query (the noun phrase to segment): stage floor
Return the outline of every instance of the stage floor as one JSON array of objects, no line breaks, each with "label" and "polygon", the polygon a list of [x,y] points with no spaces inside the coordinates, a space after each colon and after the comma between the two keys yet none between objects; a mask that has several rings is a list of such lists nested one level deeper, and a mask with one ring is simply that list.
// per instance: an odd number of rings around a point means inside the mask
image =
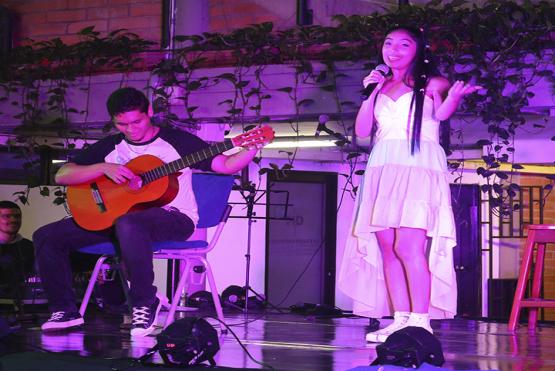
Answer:
[{"label": "stage floor", "polygon": [[[269,364],[276,370],[295,370],[342,371],[361,366],[367,366],[376,357],[375,344],[364,342],[369,319],[354,317],[333,318],[311,317],[294,314],[279,314],[249,313],[248,318],[244,314],[226,313],[226,321],[256,360]],[[522,326],[515,335],[508,332],[506,324],[460,319],[441,321],[433,321],[432,326],[443,347],[446,363],[441,367],[453,370],[520,370],[524,371],[555,370],[555,326],[543,325],[534,333],[528,333],[526,326]],[[86,323],[83,327],[70,332],[42,333],[37,325],[46,319],[46,314],[40,315],[40,321],[35,323],[24,322],[19,330],[3,340],[13,350],[62,352],[75,355],[109,358],[129,357],[138,358],[145,354],[147,350],[156,344],[156,336],[135,339],[131,339],[128,330],[119,327],[123,317],[94,311],[86,317]],[[264,368],[249,359],[232,334],[228,333],[220,337],[221,348],[215,358],[218,366],[238,368]],[[163,363],[157,352],[153,359],[154,363]],[[195,312],[188,312],[186,316],[196,316]],[[160,324],[166,315],[161,312]],[[382,320],[382,324],[387,324],[391,320]],[[217,325],[217,321],[209,320],[212,324]]]}]

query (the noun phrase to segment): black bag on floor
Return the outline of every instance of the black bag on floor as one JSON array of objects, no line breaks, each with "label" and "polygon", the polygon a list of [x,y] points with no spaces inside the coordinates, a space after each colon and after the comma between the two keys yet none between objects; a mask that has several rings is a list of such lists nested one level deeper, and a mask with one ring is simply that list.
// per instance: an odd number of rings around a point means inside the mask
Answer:
[{"label": "black bag on floor", "polygon": [[416,368],[425,362],[437,366],[441,366],[445,361],[442,350],[441,344],[435,336],[423,328],[417,327],[407,327],[391,334],[384,343],[377,346],[377,357],[371,365],[385,365],[385,364]]},{"label": "black bag on floor", "polygon": [[166,364],[174,364],[187,366],[194,365],[207,361],[213,366],[215,365],[213,358],[220,348],[219,344],[217,331],[204,318],[191,317],[177,320],[171,324],[157,336],[157,347],[161,356]]}]

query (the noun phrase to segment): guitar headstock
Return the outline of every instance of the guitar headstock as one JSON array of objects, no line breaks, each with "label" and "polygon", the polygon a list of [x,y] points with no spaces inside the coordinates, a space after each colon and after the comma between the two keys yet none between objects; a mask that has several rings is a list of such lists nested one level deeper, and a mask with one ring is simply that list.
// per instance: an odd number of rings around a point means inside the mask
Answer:
[{"label": "guitar headstock", "polygon": [[274,139],[274,130],[270,126],[266,125],[252,129],[231,139],[235,147],[260,148],[269,143]]}]

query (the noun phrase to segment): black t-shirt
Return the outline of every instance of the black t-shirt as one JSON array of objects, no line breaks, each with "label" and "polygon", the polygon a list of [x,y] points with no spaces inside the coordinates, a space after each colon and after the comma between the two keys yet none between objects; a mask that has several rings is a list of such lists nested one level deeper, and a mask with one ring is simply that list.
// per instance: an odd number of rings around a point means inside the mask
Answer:
[{"label": "black t-shirt", "polygon": [[34,249],[33,244],[30,240],[23,238],[18,238],[15,242],[8,244],[0,244],[0,285],[12,285],[17,282],[22,283],[26,278],[35,274],[34,261]]}]

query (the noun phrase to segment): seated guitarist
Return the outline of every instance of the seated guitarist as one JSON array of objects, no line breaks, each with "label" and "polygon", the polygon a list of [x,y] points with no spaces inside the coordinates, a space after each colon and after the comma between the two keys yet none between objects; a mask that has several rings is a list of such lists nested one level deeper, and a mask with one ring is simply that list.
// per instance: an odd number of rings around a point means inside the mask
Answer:
[{"label": "seated guitarist", "polygon": [[[100,231],[88,231],[78,226],[71,217],[44,226],[37,230],[33,236],[39,273],[47,296],[52,316],[41,327],[43,331],[64,329],[80,325],[85,322],[76,308],[69,257],[70,251],[116,239],[119,246],[130,284],[130,298],[132,302],[132,321],[131,336],[146,336],[153,331],[161,305],[154,284],[152,243],[167,240],[186,240],[192,233],[198,219],[197,207],[192,188],[190,168],[182,169],[178,178],[179,188],[177,196],[167,205],[128,213],[116,219],[113,227]],[[153,155],[167,163],[207,147],[206,143],[192,134],[172,128],[155,126],[151,121],[152,109],[145,94],[133,88],[121,88],[112,93],[107,102],[107,108],[118,134],[106,137],[80,152],[74,161],[61,167],[56,176],[56,182],[65,185],[74,185],[88,182],[104,175],[117,184],[125,183],[136,176],[125,164],[136,157],[145,154]],[[256,154],[256,149],[247,149],[230,156],[218,155],[193,166],[198,169],[232,175],[246,166]]]}]

